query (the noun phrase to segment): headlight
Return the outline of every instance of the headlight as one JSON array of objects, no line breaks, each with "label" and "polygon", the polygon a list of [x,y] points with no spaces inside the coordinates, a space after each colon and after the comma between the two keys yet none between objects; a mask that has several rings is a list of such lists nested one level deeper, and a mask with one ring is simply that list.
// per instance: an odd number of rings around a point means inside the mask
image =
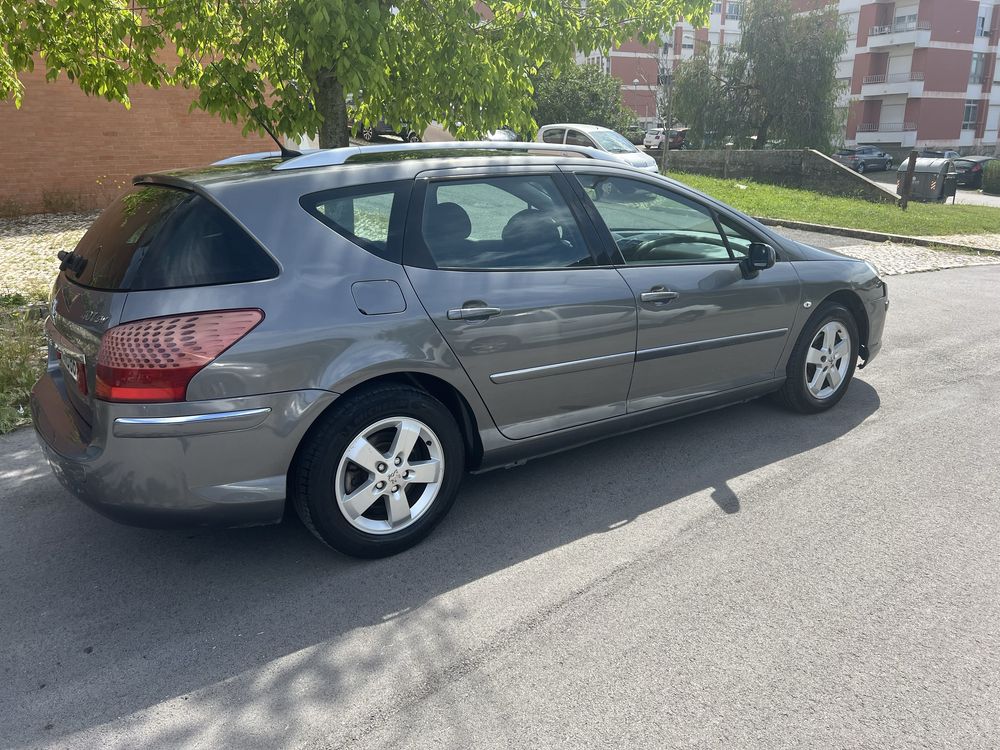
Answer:
[{"label": "headlight", "polygon": [[881,283],[880,273],[876,267],[872,263],[868,261],[864,261],[864,263],[874,277]]}]

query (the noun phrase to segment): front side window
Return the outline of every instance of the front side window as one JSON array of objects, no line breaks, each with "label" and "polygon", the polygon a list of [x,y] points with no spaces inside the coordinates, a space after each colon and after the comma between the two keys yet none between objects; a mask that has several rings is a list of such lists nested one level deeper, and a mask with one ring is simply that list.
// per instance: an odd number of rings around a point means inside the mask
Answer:
[{"label": "front side window", "polygon": [[342,188],[304,196],[300,204],[311,214],[349,240],[380,257],[398,260],[399,256],[406,197],[409,193],[410,181],[395,182]]},{"label": "front side window", "polygon": [[637,180],[597,174],[577,174],[578,178],[610,232],[627,264],[650,265],[729,261],[733,258],[711,212],[699,204],[655,186]]},{"label": "front side window", "polygon": [[542,137],[543,142],[548,143],[555,143],[562,144],[565,134],[565,129],[559,128],[553,128],[555,129],[550,129],[543,132]]},{"label": "front side window", "polygon": [[584,134],[575,130],[569,130],[567,133],[565,143],[568,145],[572,145],[590,147],[594,146],[593,142]]},{"label": "front side window", "polygon": [[428,185],[422,215],[422,240],[432,265],[440,269],[537,269],[588,266],[594,264],[589,249],[569,206],[550,175],[527,175],[521,176],[434,181]]}]

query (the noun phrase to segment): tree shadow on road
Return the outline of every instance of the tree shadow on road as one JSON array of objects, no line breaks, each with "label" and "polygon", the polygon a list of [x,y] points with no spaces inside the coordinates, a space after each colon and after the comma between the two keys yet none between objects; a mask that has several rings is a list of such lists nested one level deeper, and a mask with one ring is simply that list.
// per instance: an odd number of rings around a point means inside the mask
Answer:
[{"label": "tree shadow on road", "polygon": [[[211,720],[192,699],[190,714],[161,725],[150,719],[141,743],[146,747],[277,745],[301,716],[361,688],[369,676],[395,660],[394,638],[406,644],[412,658],[438,664],[463,648],[453,620],[461,616],[435,597],[580,539],[621,527],[650,511],[706,490],[724,514],[740,512],[739,477],[824,445],[851,432],[880,407],[877,393],[860,379],[833,411],[812,417],[789,414],[767,401],[753,402],[612,439],[530,463],[519,469],[469,477],[452,512],[425,543],[394,558],[364,562],[339,556],[319,544],[296,522],[247,530],[167,532],[128,528],[105,520],[69,497],[48,474],[37,470],[40,453],[25,464],[16,499],[23,522],[0,525],[0,607],[0,640],[6,651],[5,690],[0,693],[0,745],[73,743],[76,734],[257,670],[251,678],[236,680]],[[395,622],[378,630],[381,643],[358,653],[348,650],[346,634]],[[252,735],[240,716],[266,717],[275,730],[270,736]]]}]

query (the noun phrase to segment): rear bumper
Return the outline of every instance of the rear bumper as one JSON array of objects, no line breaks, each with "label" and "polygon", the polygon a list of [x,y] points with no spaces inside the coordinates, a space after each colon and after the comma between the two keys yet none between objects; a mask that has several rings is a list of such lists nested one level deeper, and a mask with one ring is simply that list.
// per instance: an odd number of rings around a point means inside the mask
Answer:
[{"label": "rear bumper", "polygon": [[95,401],[93,429],[83,422],[65,396],[65,384],[58,370],[50,370],[36,383],[31,396],[32,417],[40,444],[58,480],[83,502],[112,519],[128,524],[157,527],[182,526],[245,526],[278,522],[284,513],[287,472],[299,442],[316,417],[337,397],[328,391],[310,390],[239,398],[169,404],[116,404]]}]

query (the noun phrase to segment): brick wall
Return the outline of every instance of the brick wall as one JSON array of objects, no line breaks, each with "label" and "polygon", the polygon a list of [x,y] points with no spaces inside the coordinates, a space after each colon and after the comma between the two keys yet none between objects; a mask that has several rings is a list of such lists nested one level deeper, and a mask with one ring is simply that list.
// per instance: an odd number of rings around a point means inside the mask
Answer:
[{"label": "brick wall", "polygon": [[672,151],[670,155],[670,170],[754,181],[808,189],[829,195],[855,197],[878,203],[896,203],[896,195],[817,151],[807,150],[733,150],[728,153],[724,150],[706,150]]},{"label": "brick wall", "polygon": [[0,102],[0,214],[93,209],[102,207],[129,184],[132,176],[141,172],[207,164],[231,154],[274,149],[273,141],[253,136],[243,138],[239,127],[224,123],[214,116],[199,111],[188,112],[195,92],[178,88],[152,89],[140,86],[131,89],[132,110],[96,97],[89,97],[64,78],[46,84],[40,67],[23,77],[26,88],[22,109],[16,110],[11,102]]}]

